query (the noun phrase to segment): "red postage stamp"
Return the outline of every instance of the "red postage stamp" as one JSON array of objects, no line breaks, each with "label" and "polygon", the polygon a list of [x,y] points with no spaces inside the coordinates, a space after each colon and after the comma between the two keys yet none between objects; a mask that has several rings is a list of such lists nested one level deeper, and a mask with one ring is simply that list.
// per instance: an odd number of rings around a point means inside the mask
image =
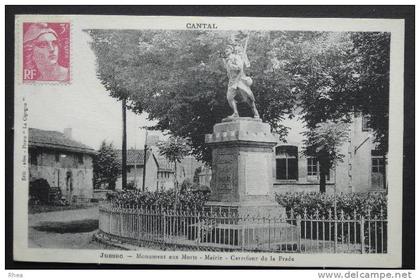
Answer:
[{"label": "red postage stamp", "polygon": [[23,82],[41,81],[56,82],[70,82],[70,23],[63,23],[25,22],[23,25]]}]

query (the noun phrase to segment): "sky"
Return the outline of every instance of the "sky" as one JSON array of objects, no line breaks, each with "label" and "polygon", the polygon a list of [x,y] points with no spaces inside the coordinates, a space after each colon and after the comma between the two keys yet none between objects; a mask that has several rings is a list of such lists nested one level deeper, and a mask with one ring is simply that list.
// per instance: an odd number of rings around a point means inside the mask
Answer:
[{"label": "sky", "polygon": [[[71,72],[73,78],[70,85],[39,85],[23,88],[26,92],[29,109],[29,126],[35,128],[58,131],[63,132],[64,128],[72,127],[72,138],[93,148],[97,149],[103,140],[113,143],[117,148],[121,148],[122,136],[122,115],[121,102],[109,96],[107,92],[96,76],[95,56],[89,45],[90,37],[87,33],[75,29],[72,38]],[[137,115],[127,110],[127,148],[139,148],[144,146],[144,140],[145,130],[140,127],[155,124],[146,120],[146,114]],[[149,131],[149,135],[158,133]]]}]

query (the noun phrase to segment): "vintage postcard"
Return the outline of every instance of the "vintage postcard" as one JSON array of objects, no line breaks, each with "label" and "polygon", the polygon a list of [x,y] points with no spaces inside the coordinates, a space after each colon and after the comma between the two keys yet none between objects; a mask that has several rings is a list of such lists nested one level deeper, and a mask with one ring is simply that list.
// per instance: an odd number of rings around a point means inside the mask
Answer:
[{"label": "vintage postcard", "polygon": [[15,17],[14,214],[14,259],[18,261],[48,262],[243,266],[377,267],[396,268],[401,266],[402,206],[404,19],[265,18],[75,15],[19,15]]}]

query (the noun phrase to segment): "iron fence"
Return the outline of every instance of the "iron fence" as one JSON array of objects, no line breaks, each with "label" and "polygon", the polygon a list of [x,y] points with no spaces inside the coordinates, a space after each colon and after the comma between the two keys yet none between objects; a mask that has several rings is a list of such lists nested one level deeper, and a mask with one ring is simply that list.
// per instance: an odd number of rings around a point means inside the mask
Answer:
[{"label": "iron fence", "polygon": [[136,208],[127,208],[109,204],[100,206],[99,213],[99,228],[102,233],[125,242],[140,245],[151,242],[164,247],[167,246],[186,247],[199,250],[290,252],[317,253],[387,253],[387,220],[383,212],[373,216],[369,213],[365,216],[355,213],[346,216],[342,211],[336,214],[329,210],[327,218],[316,212],[310,216],[305,212],[301,215],[296,214],[292,211],[278,217],[263,217],[241,216],[234,210],[230,211],[200,210],[181,210],[165,209],[158,207]]}]

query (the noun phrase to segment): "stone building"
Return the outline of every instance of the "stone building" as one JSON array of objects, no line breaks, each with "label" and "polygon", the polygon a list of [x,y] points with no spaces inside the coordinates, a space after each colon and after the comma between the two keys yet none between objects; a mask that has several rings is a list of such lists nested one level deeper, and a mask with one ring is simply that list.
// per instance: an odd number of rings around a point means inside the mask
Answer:
[{"label": "stone building", "polygon": [[[349,139],[340,149],[344,157],[343,161],[337,164],[336,170],[330,170],[327,180],[326,192],[334,192],[335,180],[337,192],[354,192],[385,191],[386,187],[385,174],[386,174],[385,155],[381,155],[376,149],[373,132],[368,126],[368,117],[355,114],[349,128]],[[304,136],[301,134],[305,129],[304,124],[297,118],[289,120],[285,120],[283,124],[291,128],[286,139],[286,143],[280,143],[275,147],[273,163],[274,187],[274,192],[306,192],[319,191],[319,163],[312,157],[305,157],[302,153]]]},{"label": "stone building", "polygon": [[[386,155],[380,154],[376,149],[373,132],[368,126],[368,117],[355,114],[349,128],[349,139],[341,148],[341,152],[344,156],[343,161],[338,163],[336,170],[330,170],[327,179],[327,184],[326,188],[327,192],[333,192],[336,185],[337,192],[353,192],[386,191],[386,176],[387,172]],[[293,192],[315,192],[319,191],[319,164],[314,157],[306,157],[302,154],[304,137],[301,133],[305,131],[304,123],[297,117],[296,118],[284,120],[283,125],[291,128],[284,143],[279,142],[273,150],[273,160],[272,164],[273,176],[273,190],[278,193]],[[201,184],[209,186],[211,178],[211,168],[203,168],[199,175]]]},{"label": "stone building", "polygon": [[67,201],[72,202],[91,199],[93,191],[93,171],[92,162],[95,151],[91,148],[73,139],[71,135],[71,128],[66,128],[63,133],[56,131],[50,131],[32,128],[29,128],[29,140],[28,144],[29,156],[29,174],[31,182],[37,179],[46,179],[51,187],[58,187]]},{"label": "stone building", "polygon": [[[157,188],[158,168],[159,167],[158,162],[153,152],[150,149],[146,154],[146,164],[145,163],[144,150],[136,149],[128,149],[127,152],[127,184],[132,184],[134,188],[138,189],[142,189],[143,185],[143,176],[145,164],[146,166],[146,172],[145,187],[149,190],[154,190]],[[122,189],[122,178],[118,177],[116,184],[116,189]],[[118,158],[121,163],[122,161],[122,151],[118,149]]]},{"label": "stone building", "polygon": [[[168,161],[165,157],[160,155],[158,145],[160,139],[158,135],[147,135],[147,142],[148,148],[152,151],[156,158],[158,162],[158,166],[157,183],[159,189],[169,189],[174,188],[174,183],[175,169],[174,164]],[[177,163],[177,180],[180,185],[184,180],[189,179],[192,183],[196,169],[204,165],[202,162],[198,161],[192,156],[189,155],[183,158],[181,162]]]},{"label": "stone building", "polygon": [[[152,191],[157,190],[165,190],[174,188],[174,166],[161,156],[156,156],[157,152],[156,148],[150,147],[146,155],[146,173],[145,186],[147,189]],[[144,150],[134,149],[129,149],[127,152],[127,183],[132,184],[135,189],[142,189],[143,183],[144,157]],[[186,178],[193,179],[195,168],[199,167],[196,160],[192,160],[188,157],[182,160],[177,166],[178,180],[180,184]],[[116,184],[116,189],[122,189],[122,178],[118,177]],[[119,149],[118,154],[119,161],[122,162],[122,153]]]},{"label": "stone building", "polygon": [[174,188],[174,175],[175,173],[173,167],[165,158],[159,157],[158,158],[159,166],[158,170],[157,179],[157,188],[160,190],[165,190],[169,189]]}]

